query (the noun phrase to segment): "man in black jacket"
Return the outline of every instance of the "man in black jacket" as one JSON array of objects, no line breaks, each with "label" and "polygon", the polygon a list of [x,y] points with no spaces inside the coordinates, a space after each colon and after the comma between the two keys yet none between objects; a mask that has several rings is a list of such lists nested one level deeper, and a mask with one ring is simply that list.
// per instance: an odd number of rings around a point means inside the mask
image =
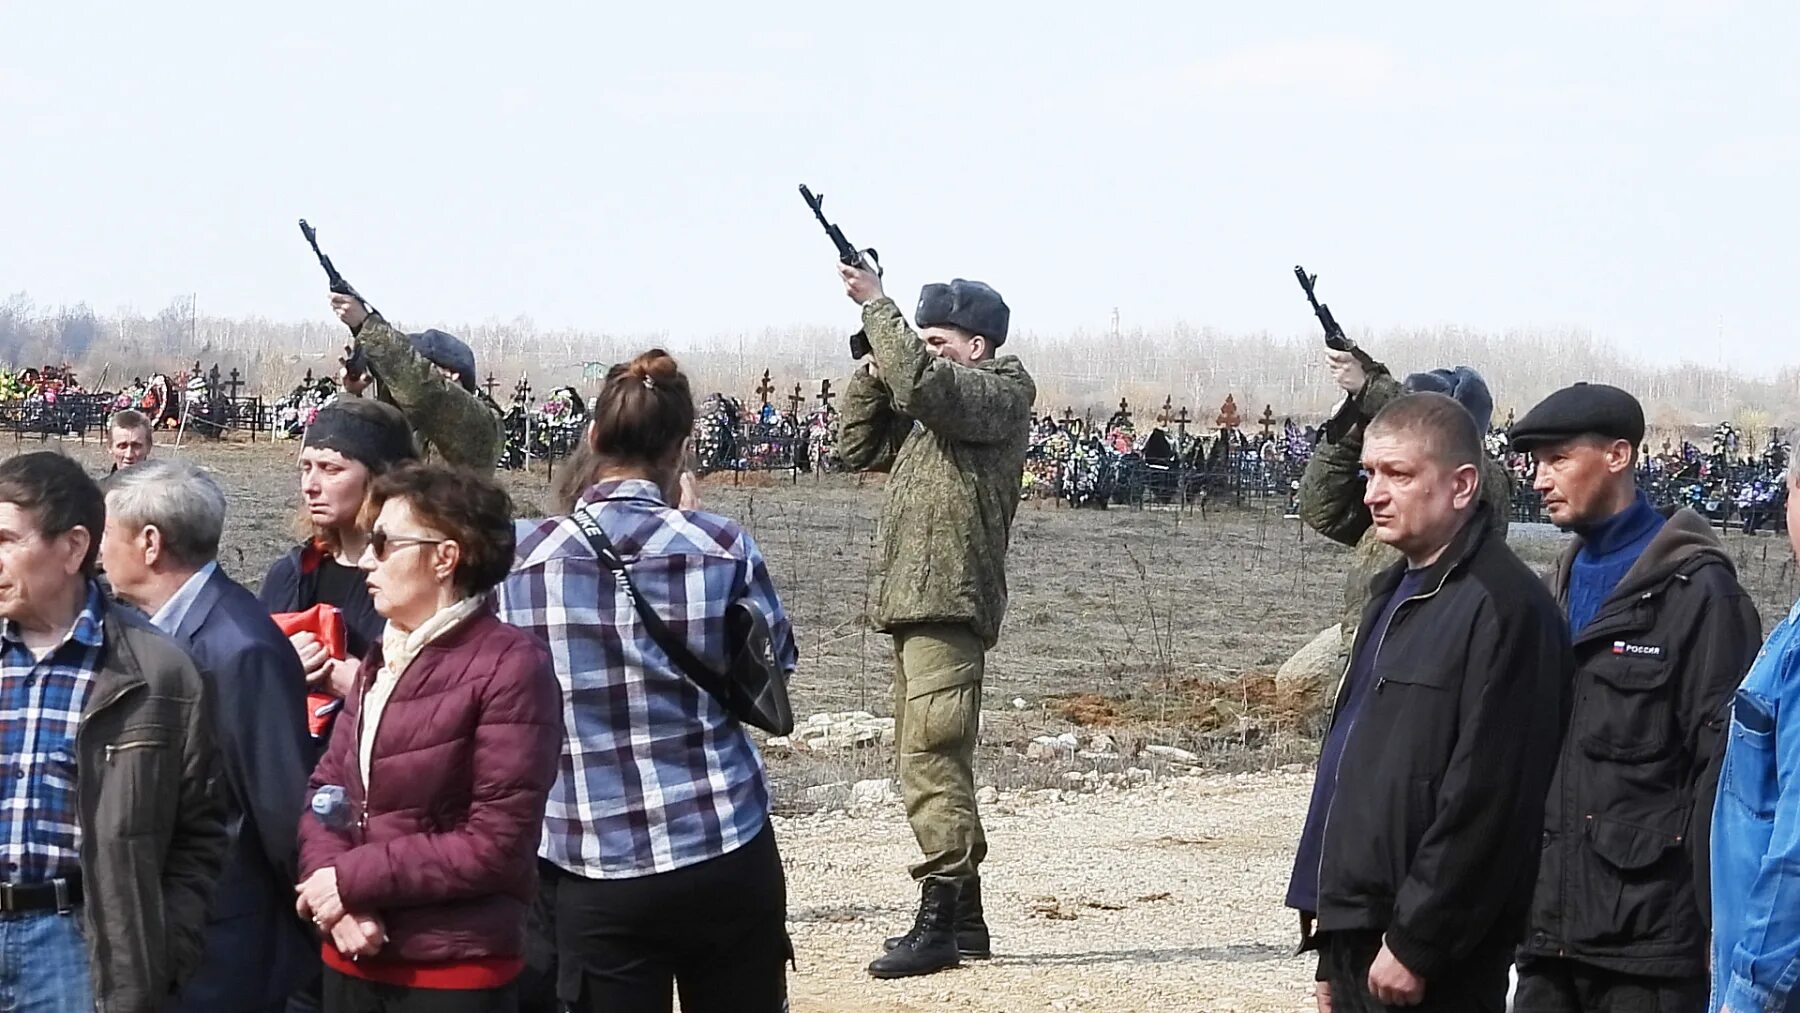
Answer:
[{"label": "man in black jacket", "polygon": [[1540,874],[1520,961],[1518,1013],[1575,1013],[1633,1009],[1702,1010],[1708,1000],[1705,846],[1728,700],[1753,659],[1761,634],[1760,619],[1719,539],[1705,519],[1690,509],[1659,514],[1635,485],[1635,462],[1645,429],[1643,410],[1630,393],[1606,385],[1579,384],[1552,394],[1513,427],[1513,447],[1534,456],[1546,511],[1557,527],[1577,533],[1552,576],[1552,590],[1568,617],[1577,661],[1573,712],[1546,807]]},{"label": "man in black jacket", "polygon": [[1287,902],[1301,911],[1307,946],[1320,951],[1319,1006],[1340,1013],[1383,1010],[1391,1004],[1435,1011],[1496,1011],[1504,1007],[1508,968],[1521,934],[1536,867],[1544,799],[1562,726],[1572,662],[1563,621],[1545,587],[1489,529],[1480,500],[1481,433],[1465,408],[1441,394],[1414,394],[1392,401],[1368,426],[1363,455],[1370,511],[1377,536],[1405,557],[1376,579],[1336,702]]}]

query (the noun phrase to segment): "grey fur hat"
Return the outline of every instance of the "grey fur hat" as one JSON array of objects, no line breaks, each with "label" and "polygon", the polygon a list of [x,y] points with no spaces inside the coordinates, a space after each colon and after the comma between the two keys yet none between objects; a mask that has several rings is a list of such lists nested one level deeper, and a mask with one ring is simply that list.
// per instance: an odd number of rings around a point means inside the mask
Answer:
[{"label": "grey fur hat", "polygon": [[915,317],[915,325],[921,328],[947,325],[954,326],[986,338],[995,348],[1005,343],[1010,319],[1010,310],[998,292],[985,283],[954,278],[949,284],[933,283],[923,287]]},{"label": "grey fur hat", "polygon": [[1472,367],[1458,366],[1412,374],[1405,379],[1403,386],[1408,393],[1434,392],[1448,396],[1464,406],[1475,419],[1481,432],[1485,434],[1490,430],[1494,406],[1491,393],[1483,378]]},{"label": "grey fur hat", "polygon": [[436,329],[429,329],[408,336],[414,348],[420,355],[440,367],[460,374],[460,384],[473,393],[476,388],[476,365],[474,355],[469,345],[453,335]]}]

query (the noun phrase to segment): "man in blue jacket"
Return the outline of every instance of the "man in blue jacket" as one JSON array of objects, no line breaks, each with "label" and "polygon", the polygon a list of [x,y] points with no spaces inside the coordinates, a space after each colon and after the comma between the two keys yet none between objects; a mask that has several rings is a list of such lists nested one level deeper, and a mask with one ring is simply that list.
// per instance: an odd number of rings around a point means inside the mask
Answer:
[{"label": "man in blue jacket", "polygon": [[317,950],[294,909],[297,826],[310,767],[311,748],[305,725],[304,680],[298,656],[255,597],[220,570],[216,558],[226,507],[224,494],[208,474],[188,462],[158,459],[117,472],[106,481],[106,523],[101,556],[117,596],[150,616],[151,623],[186,649],[212,689],[226,803],[233,840],[210,915],[202,964],[169,1010],[215,1013],[258,1013],[283,1010],[289,993],[318,969]]},{"label": "man in blue jacket", "polygon": [[[1712,1012],[1750,1013],[1800,1010],[1800,786],[1800,679],[1800,607],[1799,603],[1767,640],[1733,701],[1729,735],[1712,822]],[[1795,491],[1800,472],[1790,463],[1787,515],[1789,538],[1800,554],[1800,494]]]}]

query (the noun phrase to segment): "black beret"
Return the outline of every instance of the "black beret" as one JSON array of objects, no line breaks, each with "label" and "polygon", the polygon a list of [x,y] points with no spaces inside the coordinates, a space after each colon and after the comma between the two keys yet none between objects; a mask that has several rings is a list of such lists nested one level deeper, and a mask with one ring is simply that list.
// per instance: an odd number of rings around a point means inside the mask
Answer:
[{"label": "black beret", "polygon": [[955,278],[950,284],[936,283],[926,285],[922,290],[914,321],[919,328],[951,325],[984,337],[996,348],[1006,340],[1011,312],[999,293],[985,283]]},{"label": "black beret", "polygon": [[1544,445],[1586,435],[1625,440],[1636,446],[1642,443],[1646,427],[1644,412],[1638,400],[1626,391],[1607,385],[1582,382],[1554,392],[1533,408],[1514,425],[1509,435],[1514,451],[1525,452]]}]

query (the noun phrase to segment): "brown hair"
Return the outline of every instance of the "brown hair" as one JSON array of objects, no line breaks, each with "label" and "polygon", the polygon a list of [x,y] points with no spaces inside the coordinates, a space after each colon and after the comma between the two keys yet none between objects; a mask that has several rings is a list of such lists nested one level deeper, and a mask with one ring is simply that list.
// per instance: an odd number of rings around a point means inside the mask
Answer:
[{"label": "brown hair", "polygon": [[113,430],[142,431],[153,441],[153,425],[150,419],[141,412],[133,409],[124,409],[113,413],[107,420],[108,437]]},{"label": "brown hair", "polygon": [[43,451],[14,456],[0,464],[0,503],[9,503],[33,516],[39,534],[47,538],[59,536],[77,527],[85,528],[89,537],[89,544],[82,565],[82,574],[93,576],[105,524],[105,499],[95,480],[79,465],[62,453]]},{"label": "brown hair", "polygon": [[1479,466],[1484,453],[1482,437],[1477,421],[1462,404],[1443,394],[1424,392],[1406,395],[1390,401],[1369,423],[1367,431],[1373,433],[1379,431],[1423,439],[1439,462],[1455,469],[1467,465]]},{"label": "brown hair", "polygon": [[457,543],[462,552],[453,578],[457,588],[466,595],[483,594],[505,578],[513,565],[515,546],[512,501],[498,484],[469,470],[437,464],[406,463],[383,474],[372,483],[358,526],[370,530],[383,505],[392,498],[405,501],[419,521]]},{"label": "brown hair", "polygon": [[625,363],[613,365],[596,400],[588,438],[601,462],[658,463],[692,434],[696,414],[688,381],[674,360],[664,349],[654,348]]}]

